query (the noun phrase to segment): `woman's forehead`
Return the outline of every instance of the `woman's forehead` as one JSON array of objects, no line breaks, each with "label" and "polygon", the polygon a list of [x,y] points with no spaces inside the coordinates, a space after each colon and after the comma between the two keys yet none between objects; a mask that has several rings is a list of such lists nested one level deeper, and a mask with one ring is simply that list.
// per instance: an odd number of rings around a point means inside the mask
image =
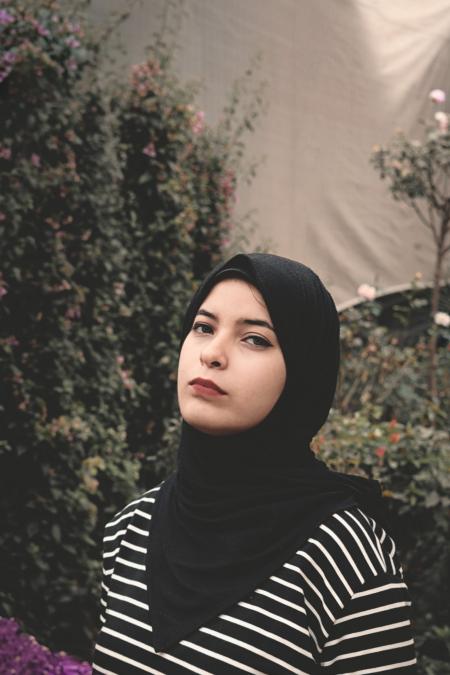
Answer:
[{"label": "woman's forehead", "polygon": [[205,308],[215,313],[223,311],[241,310],[245,308],[249,309],[253,308],[269,319],[269,312],[267,306],[261,293],[254,285],[247,281],[235,278],[229,278],[220,281],[214,285],[198,308]]}]

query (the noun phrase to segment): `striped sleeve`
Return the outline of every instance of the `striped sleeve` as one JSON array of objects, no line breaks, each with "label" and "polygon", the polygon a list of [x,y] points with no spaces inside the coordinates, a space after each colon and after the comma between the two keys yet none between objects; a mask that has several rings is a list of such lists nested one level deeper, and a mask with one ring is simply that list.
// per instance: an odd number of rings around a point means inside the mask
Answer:
[{"label": "striped sleeve", "polygon": [[103,541],[102,572],[100,604],[100,621],[103,625],[106,619],[105,614],[107,606],[108,596],[110,592],[110,583],[114,570],[114,564],[116,556],[119,550],[122,539],[127,530],[127,525],[135,512],[135,506],[139,500],[135,500],[129,504],[115,515],[105,526]]},{"label": "striped sleeve", "polygon": [[[334,615],[325,632],[325,639],[321,642],[318,659],[322,672],[332,674],[360,675],[382,672],[416,673],[416,662],[410,617],[411,603],[393,540],[371,519],[356,508],[333,516],[328,527],[322,526],[323,534],[332,535],[336,550],[332,560],[336,573],[347,568],[346,593],[340,593],[341,607],[332,611]],[[334,573],[330,570],[330,578],[335,579]]]},{"label": "striped sleeve", "polygon": [[353,595],[342,613],[336,619],[321,654],[321,665],[323,672],[337,674],[342,673],[365,674],[389,671],[407,673],[416,672],[415,667],[416,662],[410,620],[410,602],[406,585],[399,576],[382,576],[374,577],[359,587]]},{"label": "striped sleeve", "polygon": [[166,652],[155,652],[152,643],[152,630],[148,589],[148,547],[153,504],[157,487],[130,503],[107,524],[103,544],[102,623],[94,653],[93,673],[120,675],[139,675],[144,672],[169,675],[196,673],[203,675],[226,675],[245,672],[263,675],[279,673],[351,675],[385,672],[406,673],[416,672],[414,650],[410,621],[411,605],[394,542],[380,526],[356,507],[335,513],[324,521],[303,546],[287,561],[244,598],[185,637]]}]

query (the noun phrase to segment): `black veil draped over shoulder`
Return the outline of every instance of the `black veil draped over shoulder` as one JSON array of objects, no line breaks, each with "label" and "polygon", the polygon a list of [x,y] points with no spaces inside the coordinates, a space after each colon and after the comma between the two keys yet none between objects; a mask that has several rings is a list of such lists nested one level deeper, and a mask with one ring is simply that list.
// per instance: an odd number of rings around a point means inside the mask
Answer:
[{"label": "black veil draped over shoulder", "polygon": [[152,518],[148,556],[150,613],[155,651],[164,651],[248,595],[301,548],[321,522],[336,511],[357,505],[376,518],[382,511],[380,489],[377,482],[330,471],[310,450],[310,441],[326,420],[334,397],[339,365],[339,319],[333,299],[317,275],[308,267],[298,262],[271,254],[254,253],[237,255],[213,269],[195,293],[185,315],[181,344],[191,329],[196,313],[214,285],[227,277],[244,278],[257,287],[266,302],[284,357],[287,374],[285,388],[273,409],[259,425],[244,432],[226,436],[213,436],[199,431],[183,421],[177,469],[163,484],[157,495]]}]

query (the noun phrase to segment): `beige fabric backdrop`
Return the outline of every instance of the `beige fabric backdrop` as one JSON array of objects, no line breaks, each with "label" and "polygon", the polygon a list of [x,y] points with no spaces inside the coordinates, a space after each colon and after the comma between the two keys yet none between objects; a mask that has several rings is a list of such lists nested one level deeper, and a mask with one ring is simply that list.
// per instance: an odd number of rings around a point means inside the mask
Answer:
[{"label": "beige fabric backdrop", "polygon": [[[181,30],[177,69],[184,79],[202,79],[205,86],[198,101],[212,123],[218,118],[233,80],[241,75],[256,51],[263,51],[263,76],[268,82],[269,111],[247,141],[248,157],[266,157],[251,188],[240,186],[238,209],[242,213],[255,208],[258,225],[255,241],[272,240],[271,251],[300,260],[315,269],[330,289],[338,304],[354,298],[358,284],[366,282],[384,290],[410,281],[416,271],[421,271],[425,280],[431,279],[433,247],[429,233],[406,208],[393,202],[386,186],[368,163],[372,145],[387,141],[398,127],[420,136],[418,120],[435,110],[427,95],[432,88],[442,88],[450,94],[450,0],[185,0],[187,14]],[[150,41],[163,0],[143,0],[137,4],[122,30],[126,48],[125,61],[129,64],[143,60],[145,46]],[[127,6],[126,0],[93,0],[92,17],[101,23],[109,10]]]}]

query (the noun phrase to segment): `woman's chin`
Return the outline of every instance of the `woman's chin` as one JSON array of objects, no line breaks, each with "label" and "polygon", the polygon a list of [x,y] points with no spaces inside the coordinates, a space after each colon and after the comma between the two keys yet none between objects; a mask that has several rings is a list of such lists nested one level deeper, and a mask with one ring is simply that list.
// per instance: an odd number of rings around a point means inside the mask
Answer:
[{"label": "woman's chin", "polygon": [[201,432],[213,436],[218,436],[231,435],[240,431],[236,426],[229,422],[224,421],[222,422],[217,419],[217,414],[209,416],[202,414],[202,415],[188,412],[187,414],[182,414],[183,419],[192,427]]}]

